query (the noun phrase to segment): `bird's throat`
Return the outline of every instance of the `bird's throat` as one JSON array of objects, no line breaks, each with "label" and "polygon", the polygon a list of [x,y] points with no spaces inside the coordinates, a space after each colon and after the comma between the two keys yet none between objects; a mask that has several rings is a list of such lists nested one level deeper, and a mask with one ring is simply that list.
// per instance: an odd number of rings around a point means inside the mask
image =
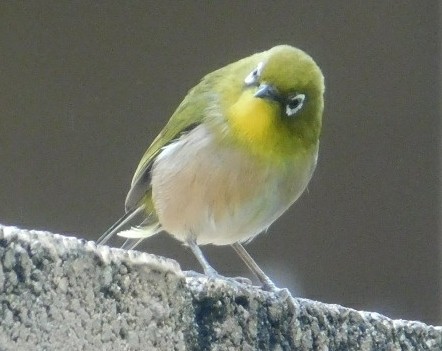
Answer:
[{"label": "bird's throat", "polygon": [[251,94],[243,93],[240,99],[229,108],[228,115],[228,120],[232,139],[239,144],[241,144],[251,152],[265,158],[270,158],[274,160],[283,159],[292,155],[299,149],[296,138],[281,120],[278,104],[264,99],[256,98]]}]

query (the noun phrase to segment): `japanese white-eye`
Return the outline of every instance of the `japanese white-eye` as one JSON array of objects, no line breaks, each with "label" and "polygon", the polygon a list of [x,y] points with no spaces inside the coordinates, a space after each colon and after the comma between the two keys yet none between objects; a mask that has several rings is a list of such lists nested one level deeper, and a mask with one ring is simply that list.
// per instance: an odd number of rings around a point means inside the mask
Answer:
[{"label": "japanese white-eye", "polygon": [[248,254],[241,245],[265,230],[293,204],[306,188],[316,166],[323,109],[324,80],[321,71],[311,57],[301,50],[287,45],[280,45],[240,60],[206,75],[187,95],[143,156],[133,178],[126,200],[126,214],[99,239],[98,244],[104,244],[124,225],[141,216],[137,226],[117,234],[129,238],[124,248],[133,248],[142,240],[162,231],[167,232],[190,247],[208,276],[219,276],[202,254],[199,244],[231,245],[262,283],[265,289],[273,289],[274,285]]}]

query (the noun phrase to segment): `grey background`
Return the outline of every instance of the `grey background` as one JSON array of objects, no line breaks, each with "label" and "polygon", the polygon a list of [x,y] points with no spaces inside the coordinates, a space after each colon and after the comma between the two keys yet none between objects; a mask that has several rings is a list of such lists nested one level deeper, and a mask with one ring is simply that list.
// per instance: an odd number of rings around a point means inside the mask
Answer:
[{"label": "grey background", "polygon": [[[295,295],[382,313],[395,318],[416,319],[435,324],[442,323],[441,302],[440,151],[440,14],[438,1],[369,2],[322,1],[233,2],[56,2],[12,2],[0,5],[0,223],[35,228],[95,239],[123,213],[123,203],[134,170],[142,154],[186,93],[203,75],[227,63],[280,43],[295,45],[309,52],[322,68],[326,79],[326,107],[318,168],[307,192],[270,230],[248,245],[248,249],[266,272],[281,286],[288,286]],[[177,259],[184,269],[199,269],[189,250],[165,234],[148,240],[141,249]],[[209,259],[220,272],[227,275],[249,274],[229,247],[204,247]]]}]

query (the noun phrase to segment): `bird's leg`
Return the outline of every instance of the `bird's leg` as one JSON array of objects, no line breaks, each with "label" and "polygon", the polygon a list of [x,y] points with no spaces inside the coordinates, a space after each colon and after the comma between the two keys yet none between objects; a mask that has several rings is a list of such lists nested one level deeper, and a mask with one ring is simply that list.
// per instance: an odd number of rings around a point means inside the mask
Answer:
[{"label": "bird's leg", "polygon": [[201,250],[198,245],[197,245],[195,240],[189,240],[187,243],[188,245],[199,262],[203,269],[205,274],[210,277],[215,277],[219,276],[219,275],[215,269],[209,264]]},{"label": "bird's leg", "polygon": [[247,284],[251,285],[251,281],[247,278],[239,277],[231,278],[220,275],[208,262],[205,257],[195,240],[190,240],[186,243],[190,248],[202,267],[206,275],[211,278],[216,278],[231,281],[238,283]]},{"label": "bird's leg", "polygon": [[241,244],[237,242],[231,245],[232,247],[247,266],[251,271],[258,279],[262,285],[262,289],[268,291],[273,291],[278,290],[270,278],[264,273],[250,255]]}]

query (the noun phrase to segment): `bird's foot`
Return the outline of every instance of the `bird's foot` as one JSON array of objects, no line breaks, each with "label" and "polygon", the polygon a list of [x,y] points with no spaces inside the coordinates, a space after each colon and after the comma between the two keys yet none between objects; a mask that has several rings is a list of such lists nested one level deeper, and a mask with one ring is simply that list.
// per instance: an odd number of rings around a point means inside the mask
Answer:
[{"label": "bird's foot", "polygon": [[273,282],[269,281],[266,282],[265,281],[261,287],[262,290],[270,292],[275,292],[279,290]]},{"label": "bird's foot", "polygon": [[205,273],[209,278],[229,281],[235,283],[241,284],[252,285],[252,283],[250,279],[243,277],[227,277],[220,274],[214,269],[211,267],[206,267]]},{"label": "bird's foot", "polygon": [[290,292],[287,288],[281,288],[283,289],[276,288],[276,290],[274,292],[276,296],[283,300],[288,300],[286,299],[292,298],[292,296]]},{"label": "bird's foot", "polygon": [[223,279],[245,285],[252,285],[252,281],[249,279],[245,277],[225,277],[220,275],[220,278]]},{"label": "bird's foot", "polygon": [[193,271],[186,271],[186,276],[193,277],[205,277],[211,279],[217,279],[227,281],[234,284],[247,285],[252,285],[252,281],[250,279],[243,277],[227,277],[220,274],[214,270],[212,271],[208,271],[204,274]]},{"label": "bird's foot", "polygon": [[271,280],[267,278],[263,283],[261,287],[261,289],[265,291],[272,292],[278,297],[284,300],[285,300],[290,297],[292,297],[291,294],[287,288],[278,288]]}]

